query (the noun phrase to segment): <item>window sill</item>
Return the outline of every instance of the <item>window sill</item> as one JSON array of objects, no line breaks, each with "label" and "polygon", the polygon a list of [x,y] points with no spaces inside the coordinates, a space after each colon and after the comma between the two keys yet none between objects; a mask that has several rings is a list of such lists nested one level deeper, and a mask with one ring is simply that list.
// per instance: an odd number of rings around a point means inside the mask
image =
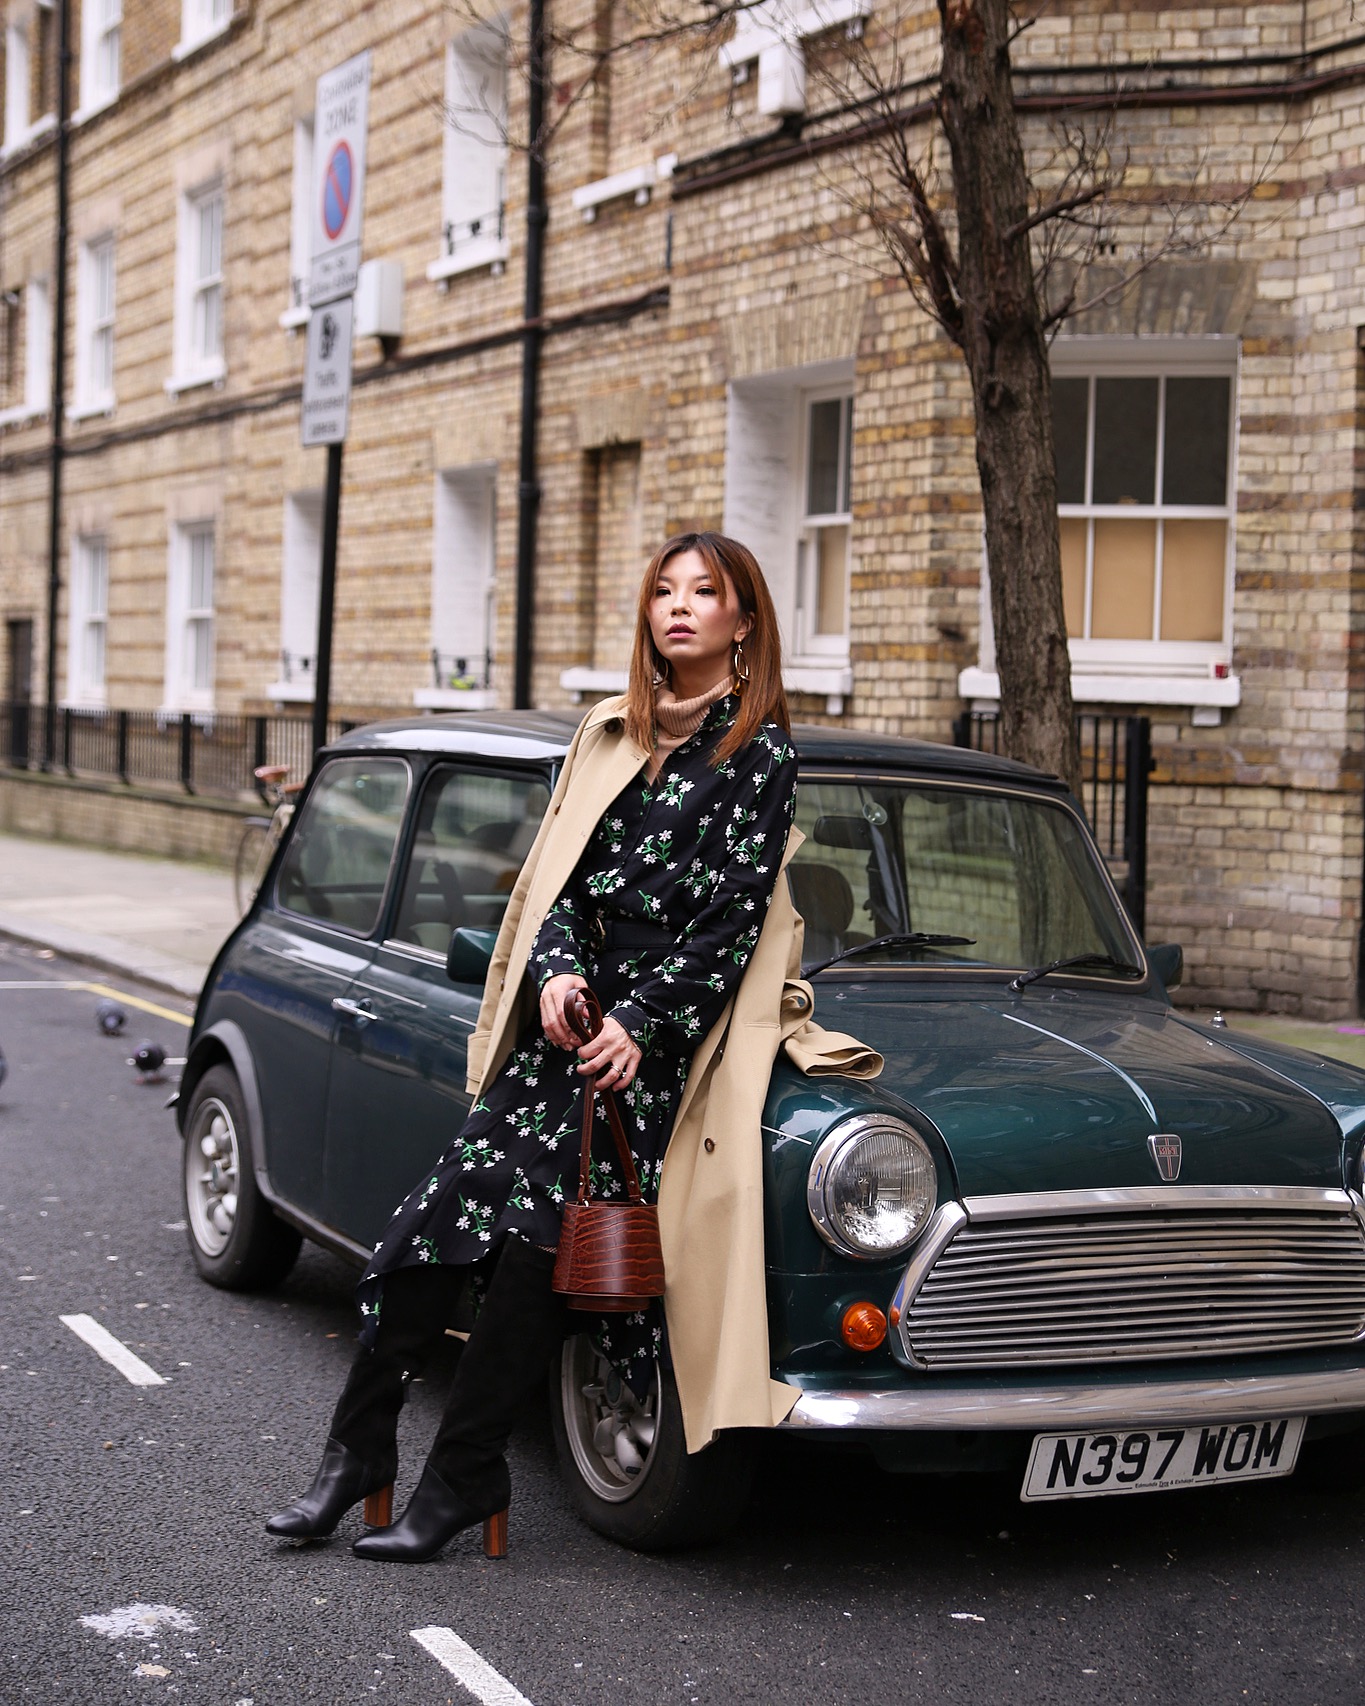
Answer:
[{"label": "window sill", "polygon": [[561,672],[559,683],[561,687],[574,695],[574,702],[579,704],[583,693],[620,693],[626,690],[628,682],[628,670],[599,670],[584,666],[577,666]]},{"label": "window sill", "polygon": [[277,681],[265,688],[264,697],[275,703],[312,703],[314,699],[314,688],[312,684],[289,681]]},{"label": "window sill", "polygon": [[55,132],[56,126],[55,113],[46,113],[25,129],[20,135],[0,146],[0,161],[6,161],[18,155]]},{"label": "window sill", "polygon": [[117,100],[120,91],[116,89],[95,96],[77,108],[71,119],[73,126],[81,126],[113,105]]},{"label": "window sill", "polygon": [[291,332],[295,331],[307,325],[311,317],[311,308],[305,304],[301,306],[292,306],[280,314],[277,322],[280,329]]},{"label": "window sill", "polygon": [[186,716],[190,716],[198,726],[210,726],[216,714],[212,700],[206,697],[189,699],[179,704],[164,704],[157,707],[155,714],[159,722],[166,724],[179,721]]},{"label": "window sill", "polygon": [[[850,666],[813,665],[790,665],[783,670],[783,684],[787,691],[825,697],[827,715],[839,715],[843,712],[845,698],[853,691],[853,674]],[[575,695],[576,703],[584,693],[616,693],[626,691],[629,672],[622,670],[602,670],[579,666],[563,671],[559,679],[561,687]]]},{"label": "window sill", "polygon": [[500,273],[508,257],[510,250],[506,239],[493,238],[469,242],[456,253],[441,255],[426,267],[425,274],[428,281],[440,284],[457,275],[487,267],[495,268]]},{"label": "window sill", "polygon": [[165,381],[163,388],[168,397],[174,399],[191,390],[211,386],[221,386],[226,376],[225,363],[219,362],[212,368],[206,368],[194,374],[175,375]]},{"label": "window sill", "polygon": [[843,713],[845,699],[853,690],[853,673],[848,663],[832,664],[827,663],[813,664],[797,662],[783,668],[783,685],[788,692],[826,697],[826,714],[833,716]]},{"label": "window sill", "polygon": [[110,398],[103,401],[86,403],[74,407],[67,411],[66,419],[73,424],[96,418],[112,419],[115,411],[115,400]]},{"label": "window sill", "polygon": [[[1079,704],[1107,703],[1142,705],[1164,705],[1231,709],[1241,704],[1241,678],[1231,675],[1224,677],[1183,675],[1173,672],[1161,674],[1078,672],[1073,669],[1071,684],[1073,700]],[[971,666],[959,673],[958,692],[966,699],[999,701],[1000,691],[998,673]]]},{"label": "window sill", "polygon": [[91,692],[89,693],[75,693],[59,701],[59,709],[83,712],[106,712],[110,706],[107,695],[103,693]]},{"label": "window sill", "polygon": [[47,415],[49,411],[48,406],[36,407],[24,403],[0,411],[0,429],[25,425],[38,421]]},{"label": "window sill", "polygon": [[413,691],[413,707],[426,710],[472,711],[490,710],[496,707],[495,695],[489,689],[455,689],[421,688]]},{"label": "window sill", "polygon": [[172,61],[179,63],[195,53],[201,48],[225,34],[231,26],[233,19],[231,15],[206,31],[191,38],[183,39],[175,44],[171,51]]},{"label": "window sill", "polygon": [[671,179],[677,160],[677,154],[666,154],[647,164],[618,173],[582,186],[572,192],[572,205],[586,224],[596,220],[598,207],[612,200],[631,198],[637,206],[647,205],[657,184]]}]

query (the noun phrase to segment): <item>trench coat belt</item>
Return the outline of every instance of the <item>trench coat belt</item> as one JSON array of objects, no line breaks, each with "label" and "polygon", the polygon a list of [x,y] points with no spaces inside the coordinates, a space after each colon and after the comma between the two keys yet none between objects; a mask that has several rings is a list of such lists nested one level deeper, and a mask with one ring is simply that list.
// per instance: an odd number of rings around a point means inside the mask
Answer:
[{"label": "trench coat belt", "polygon": [[626,917],[599,909],[588,915],[588,941],[595,950],[648,950],[663,951],[673,944],[676,934],[671,928],[642,919]]}]

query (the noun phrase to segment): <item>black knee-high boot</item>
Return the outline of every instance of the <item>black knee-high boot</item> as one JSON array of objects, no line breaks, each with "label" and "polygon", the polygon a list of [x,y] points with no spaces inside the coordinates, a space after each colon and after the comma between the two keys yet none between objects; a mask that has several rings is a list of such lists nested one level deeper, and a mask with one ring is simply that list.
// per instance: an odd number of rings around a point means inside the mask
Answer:
[{"label": "black knee-high boot", "polygon": [[456,1533],[507,1510],[511,1483],[504,1453],[510,1433],[543,1382],[550,1359],[562,1343],[569,1321],[564,1301],[549,1289],[555,1255],[510,1236],[505,1242],[488,1294],[459,1364],[443,1419],[417,1488],[403,1516],[392,1527],[362,1536],[352,1547],[362,1557],[417,1562],[433,1557]]},{"label": "black knee-high boot", "polygon": [[408,1376],[420,1373],[442,1336],[455,1307],[464,1281],[464,1270],[427,1265],[397,1270],[385,1280],[378,1329],[372,1346],[358,1350],[334,1413],[322,1461],[310,1489],[290,1506],[266,1521],[267,1533],[292,1540],[330,1536],[345,1511],[360,1500],[391,1485],[397,1470],[396,1430]]}]

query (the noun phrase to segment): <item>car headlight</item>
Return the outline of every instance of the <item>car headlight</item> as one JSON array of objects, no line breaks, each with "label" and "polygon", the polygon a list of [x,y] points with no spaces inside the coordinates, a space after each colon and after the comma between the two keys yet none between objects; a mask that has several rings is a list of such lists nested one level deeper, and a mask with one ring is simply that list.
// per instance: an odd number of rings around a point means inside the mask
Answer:
[{"label": "car headlight", "polygon": [[810,1165],[807,1190],[809,1212],[818,1232],[838,1253],[864,1260],[886,1260],[910,1248],[925,1226],[937,1201],[937,1175],[932,1155],[922,1138],[907,1123],[892,1116],[859,1114],[839,1123],[820,1143]]}]

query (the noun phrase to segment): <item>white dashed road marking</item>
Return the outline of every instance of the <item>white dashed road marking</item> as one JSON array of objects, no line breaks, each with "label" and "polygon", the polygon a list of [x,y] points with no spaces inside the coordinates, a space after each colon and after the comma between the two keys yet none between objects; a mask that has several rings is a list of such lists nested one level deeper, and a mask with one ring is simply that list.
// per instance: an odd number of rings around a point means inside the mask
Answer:
[{"label": "white dashed road marking", "polygon": [[136,1386],[156,1386],[167,1382],[88,1314],[59,1316],[60,1321]]},{"label": "white dashed road marking", "polygon": [[449,1628],[433,1626],[411,1631],[411,1635],[484,1706],[532,1706],[517,1689]]}]

